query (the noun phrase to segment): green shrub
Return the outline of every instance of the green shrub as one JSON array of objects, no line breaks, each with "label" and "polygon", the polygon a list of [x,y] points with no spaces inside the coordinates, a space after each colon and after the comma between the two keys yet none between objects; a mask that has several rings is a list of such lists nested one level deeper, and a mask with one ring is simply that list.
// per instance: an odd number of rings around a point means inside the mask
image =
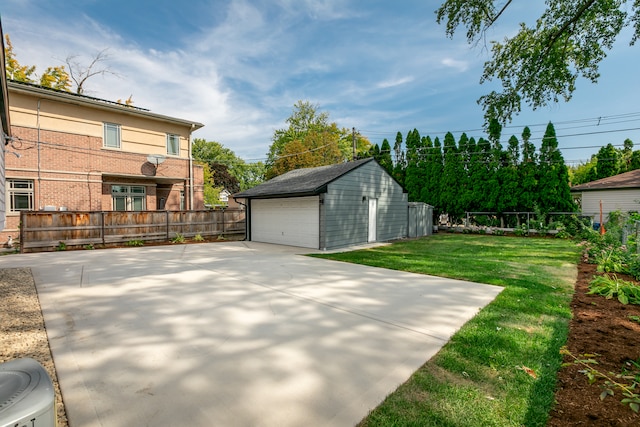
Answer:
[{"label": "green shrub", "polygon": [[199,234],[197,234],[198,235],[194,236],[194,239],[193,240],[197,242],[201,242],[205,241],[204,237],[203,237]]},{"label": "green shrub", "polygon": [[175,237],[171,240],[172,243],[177,244],[185,243],[186,241],[186,240],[183,234],[177,233]]},{"label": "green shrub", "polygon": [[611,299],[615,297],[623,304],[633,304],[640,305],[640,286],[639,286],[632,282],[620,279],[615,275],[610,275],[606,274],[601,276],[597,276],[591,281],[588,294],[601,295],[608,299]]}]

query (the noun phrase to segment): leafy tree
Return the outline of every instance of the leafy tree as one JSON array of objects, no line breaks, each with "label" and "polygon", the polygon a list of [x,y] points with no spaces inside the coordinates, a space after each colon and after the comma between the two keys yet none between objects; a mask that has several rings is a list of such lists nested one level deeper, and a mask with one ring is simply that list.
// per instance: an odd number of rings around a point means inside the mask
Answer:
[{"label": "leafy tree", "polygon": [[587,163],[582,163],[574,167],[569,168],[569,173],[570,181],[571,185],[577,185],[589,182],[595,180],[597,163],[597,159],[594,154],[591,159]]},{"label": "leafy tree", "polygon": [[66,70],[64,66],[58,66],[54,67],[48,67],[45,72],[40,78],[39,84],[42,86],[47,87],[58,90],[69,92],[71,91],[71,82],[70,77]]},{"label": "leafy tree", "polygon": [[203,169],[204,184],[203,195],[205,205],[212,206],[222,204],[220,200],[220,193],[224,188],[221,186],[215,186],[213,175],[210,169],[208,164],[201,162]]},{"label": "leafy tree", "polygon": [[[481,97],[478,102],[483,106],[487,123],[493,117],[504,123],[510,121],[513,115],[520,113],[522,101],[535,109],[563,99],[569,101],[575,89],[577,78],[583,77],[595,84],[599,76],[599,65],[613,45],[620,32],[627,26],[633,26],[631,45],[640,37],[640,2],[635,0],[546,0],[547,8],[532,26],[522,22],[518,32],[501,42],[491,41],[491,57],[485,64],[480,83],[499,79],[503,91],[493,91]],[[506,11],[513,1],[500,2],[493,0],[446,0],[436,12],[437,22],[446,24],[446,34],[451,38],[460,26],[465,28],[467,40],[470,44],[476,44],[486,39],[488,30]]]},{"label": "leafy tree", "polygon": [[30,83],[34,83],[32,77],[35,72],[35,66],[24,66],[20,64],[16,58],[10,38],[7,33],[5,36],[5,65],[7,78],[13,80]]},{"label": "leafy tree", "polygon": [[220,143],[213,141],[207,141],[203,139],[195,138],[192,144],[192,154],[194,159],[208,165],[212,175],[215,186],[225,188],[232,193],[245,190],[254,186],[264,181],[264,163],[247,164],[231,150],[225,147]]},{"label": "leafy tree", "polygon": [[[339,129],[336,123],[330,123],[328,112],[318,112],[318,106],[314,105],[307,101],[298,101],[294,106],[292,114],[286,121],[289,126],[285,129],[279,129],[274,131],[266,165],[266,177],[269,179],[294,169],[327,165],[346,161],[352,159],[352,133],[344,129]],[[364,153],[368,150],[367,139],[359,135],[359,149]]]},{"label": "leafy tree", "polygon": [[616,175],[620,172],[620,154],[613,145],[609,143],[605,146],[600,148],[596,156],[596,175],[595,179],[600,179]]}]

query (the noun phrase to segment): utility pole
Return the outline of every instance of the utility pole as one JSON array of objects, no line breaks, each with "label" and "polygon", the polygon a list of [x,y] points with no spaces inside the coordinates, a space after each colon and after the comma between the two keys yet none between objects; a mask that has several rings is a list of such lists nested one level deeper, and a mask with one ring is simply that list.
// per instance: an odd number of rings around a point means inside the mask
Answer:
[{"label": "utility pole", "polygon": [[352,134],[353,152],[353,161],[357,160],[357,147],[356,140],[355,127],[353,127],[352,130]]}]

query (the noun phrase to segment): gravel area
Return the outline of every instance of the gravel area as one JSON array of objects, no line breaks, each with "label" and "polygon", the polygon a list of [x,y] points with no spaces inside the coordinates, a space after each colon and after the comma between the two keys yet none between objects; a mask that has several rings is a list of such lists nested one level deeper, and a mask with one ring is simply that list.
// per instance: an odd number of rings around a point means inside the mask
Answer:
[{"label": "gravel area", "polygon": [[59,387],[39,301],[33,277],[29,269],[21,268],[0,269],[0,363],[24,357],[30,357],[38,361],[45,367],[53,382],[56,395],[56,404],[58,420],[58,427],[69,427]]}]

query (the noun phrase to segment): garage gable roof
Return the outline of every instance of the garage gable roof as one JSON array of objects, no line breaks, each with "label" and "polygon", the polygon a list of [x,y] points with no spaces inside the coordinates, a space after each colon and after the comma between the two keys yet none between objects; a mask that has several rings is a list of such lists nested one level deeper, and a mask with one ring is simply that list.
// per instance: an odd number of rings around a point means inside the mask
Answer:
[{"label": "garage gable roof", "polygon": [[573,192],[595,190],[625,189],[634,188],[640,188],[640,170],[635,170],[628,172],[575,186],[570,189]]},{"label": "garage gable roof", "polygon": [[233,195],[233,198],[259,198],[282,197],[316,195],[325,192],[328,184],[359,167],[374,160],[373,157],[355,161],[326,166],[293,170],[274,178],[248,190]]}]

